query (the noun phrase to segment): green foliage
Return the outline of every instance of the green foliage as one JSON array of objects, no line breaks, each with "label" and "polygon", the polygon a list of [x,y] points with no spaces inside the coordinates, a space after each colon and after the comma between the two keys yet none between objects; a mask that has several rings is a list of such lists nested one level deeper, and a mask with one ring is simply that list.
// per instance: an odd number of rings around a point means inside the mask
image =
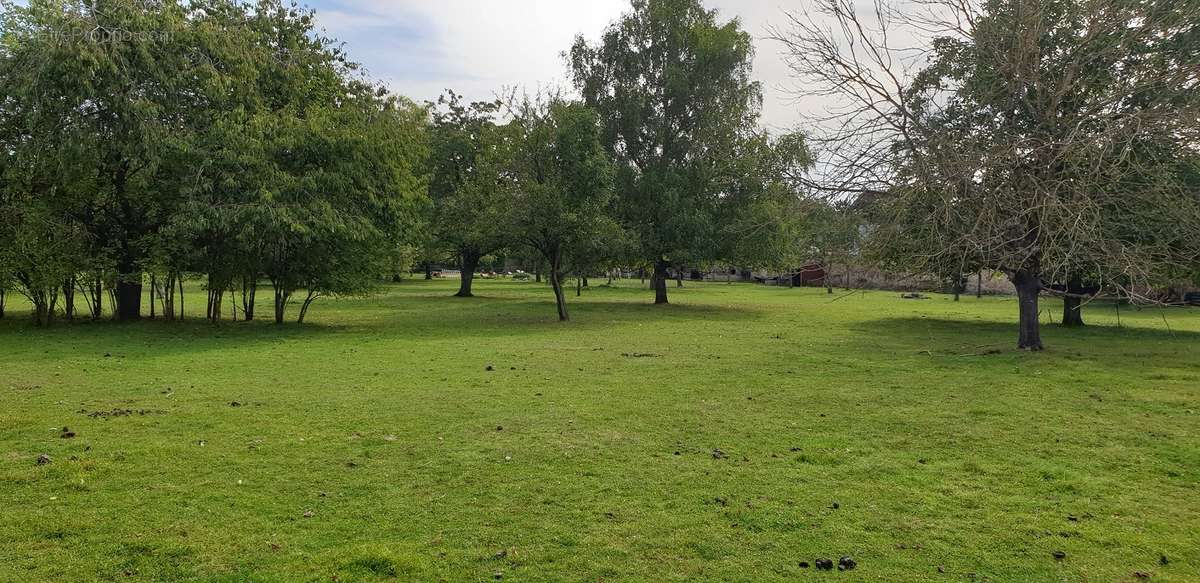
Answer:
[{"label": "green foliage", "polygon": [[585,269],[609,255],[609,245],[621,241],[621,230],[611,215],[612,175],[611,166],[600,140],[600,122],[594,111],[580,103],[570,102],[554,97],[544,100],[527,98],[514,105],[513,120],[506,129],[511,135],[512,164],[511,169],[513,195],[506,226],[514,239],[538,251],[549,265],[549,279],[555,295],[560,320],[568,319],[562,285],[563,274],[572,269]]},{"label": "green foliage", "polygon": [[598,112],[603,126],[602,141],[616,164],[615,182],[620,216],[636,237],[641,256],[661,267],[666,263],[699,262],[719,256],[720,217],[731,214],[722,206],[741,200],[727,195],[739,144],[753,134],[761,101],[759,85],[751,80],[752,41],[736,20],[720,23],[715,11],[705,9],[697,0],[634,0],[631,11],[609,26],[596,46],[578,37],[569,54],[574,82],[588,104]]},{"label": "green foliage", "polygon": [[203,273],[216,301],[238,279],[251,283],[264,275],[277,285],[279,320],[291,294],[302,287],[314,296],[366,292],[380,275],[391,271],[398,249],[421,243],[428,149],[426,110],[365,80],[333,41],[318,34],[312,11],[272,0],[251,5],[231,0],[152,4],[126,0],[66,4],[35,0],[4,19],[0,74],[5,79],[0,124],[6,205],[41,199],[49,220],[82,228],[67,277],[82,272],[133,290],[133,295],[117,293],[118,303],[139,303],[143,269],[175,279],[185,272]]},{"label": "green foliage", "polygon": [[476,259],[501,247],[506,241],[500,214],[507,203],[503,198],[508,191],[499,187],[504,163],[503,136],[493,120],[500,107],[499,102],[481,102],[463,103],[461,96],[449,91],[434,104],[429,157],[430,179],[428,192],[433,205],[432,237],[456,254],[473,254]]}]

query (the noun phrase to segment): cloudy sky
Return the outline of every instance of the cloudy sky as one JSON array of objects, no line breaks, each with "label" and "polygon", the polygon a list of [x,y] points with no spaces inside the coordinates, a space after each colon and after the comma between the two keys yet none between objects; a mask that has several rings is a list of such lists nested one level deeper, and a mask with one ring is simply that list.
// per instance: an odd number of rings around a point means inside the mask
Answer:
[{"label": "cloudy sky", "polygon": [[[388,84],[394,91],[421,101],[434,99],[448,87],[472,99],[488,99],[505,87],[518,86],[532,91],[545,86],[568,86],[563,54],[577,33],[595,41],[606,26],[628,8],[628,0],[307,0],[307,4],[316,10],[319,22],[329,35],[344,42],[351,57],[365,65],[371,76]],[[739,17],[743,28],[756,39],[755,75],[764,86],[764,126],[775,129],[789,129],[797,123],[797,106],[788,99],[791,82],[776,43],[765,39],[768,26],[786,24],[785,10],[796,10],[800,0],[706,0],[706,5],[718,9],[722,20]]]}]

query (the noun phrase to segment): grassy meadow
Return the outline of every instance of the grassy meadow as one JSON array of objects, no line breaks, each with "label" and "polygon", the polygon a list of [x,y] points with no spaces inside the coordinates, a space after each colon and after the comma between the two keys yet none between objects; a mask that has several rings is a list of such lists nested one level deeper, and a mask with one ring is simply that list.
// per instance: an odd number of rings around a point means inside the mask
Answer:
[{"label": "grassy meadow", "polygon": [[[84,323],[34,329],[14,294],[0,337],[0,581],[695,581],[1138,581],[1200,581],[1200,309],[1130,309],[1092,303],[1085,310],[1086,329],[1043,328],[1046,353],[1016,352],[1015,297],[902,299],[892,291],[852,292],[688,282],[660,307],[632,280],[570,296],[571,322],[557,323],[550,289],[535,283],[478,280],[475,299],[451,298],[457,280],[391,284],[375,297],[317,301],[306,325],[202,321],[203,292],[193,283],[188,322]],[[854,557],[854,570],[817,571],[816,558]],[[1060,303],[1043,300],[1057,322]]]}]

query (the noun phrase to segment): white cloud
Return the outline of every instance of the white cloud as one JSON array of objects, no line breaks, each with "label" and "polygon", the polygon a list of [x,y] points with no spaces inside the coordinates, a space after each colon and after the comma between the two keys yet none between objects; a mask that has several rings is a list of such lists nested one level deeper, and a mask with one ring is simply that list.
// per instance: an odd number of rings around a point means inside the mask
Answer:
[{"label": "white cloud", "polygon": [[[395,91],[418,100],[432,100],[449,87],[471,99],[489,99],[505,87],[520,86],[530,90],[548,86],[569,86],[563,54],[578,33],[595,40],[607,25],[629,8],[627,0],[318,0],[314,5],[320,22],[331,35],[346,43],[351,57],[365,64],[371,75],[387,83]],[[783,10],[797,10],[799,3],[782,0],[709,0],[708,5],[718,9],[722,20],[738,16],[744,29],[756,39],[755,76],[764,86],[764,125],[774,129],[793,127],[797,121],[796,106],[788,97],[789,75],[775,43],[766,39],[769,25],[786,23]]]}]

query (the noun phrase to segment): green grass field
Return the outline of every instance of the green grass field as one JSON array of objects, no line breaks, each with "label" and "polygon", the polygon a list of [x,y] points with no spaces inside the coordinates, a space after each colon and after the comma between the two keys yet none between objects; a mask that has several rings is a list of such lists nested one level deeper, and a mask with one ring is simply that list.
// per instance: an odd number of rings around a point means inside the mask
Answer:
[{"label": "green grass field", "polygon": [[[262,323],[83,323],[36,330],[25,319],[26,306],[13,300],[0,337],[0,581],[365,581],[607,581],[620,580],[1055,581],[1198,580],[1200,571],[1200,309],[1132,310],[1095,305],[1086,308],[1087,329],[1045,328],[1046,353],[1017,353],[1014,298],[903,300],[894,292],[845,293],[713,283],[671,289],[673,305],[656,308],[635,281],[570,297],[573,322],[557,323],[550,289],[531,283],[479,281],[476,299],[450,298],[456,280],[394,284],[370,299],[320,300],[303,326]],[[858,561],[854,571],[821,572],[799,563],[847,555]],[[188,307],[203,307],[197,288]]]}]

